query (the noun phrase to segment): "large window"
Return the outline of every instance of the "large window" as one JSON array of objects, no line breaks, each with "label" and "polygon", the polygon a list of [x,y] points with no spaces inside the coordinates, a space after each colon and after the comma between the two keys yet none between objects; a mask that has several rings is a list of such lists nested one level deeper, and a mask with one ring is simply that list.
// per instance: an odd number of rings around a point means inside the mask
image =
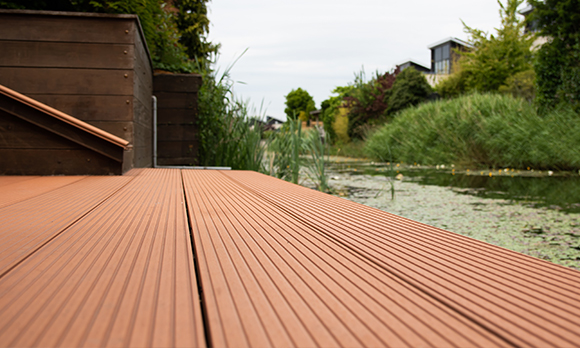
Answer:
[{"label": "large window", "polygon": [[435,74],[450,74],[450,45],[448,42],[447,44],[436,47],[434,50]]}]

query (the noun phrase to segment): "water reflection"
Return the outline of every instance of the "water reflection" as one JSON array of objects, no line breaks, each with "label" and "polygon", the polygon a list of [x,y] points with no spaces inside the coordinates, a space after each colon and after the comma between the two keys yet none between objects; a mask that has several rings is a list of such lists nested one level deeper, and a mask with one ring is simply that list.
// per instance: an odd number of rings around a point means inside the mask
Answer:
[{"label": "water reflection", "polygon": [[564,211],[570,213],[580,213],[580,176],[576,173],[555,173],[551,176],[546,173],[535,173],[527,171],[520,172],[500,170],[469,170],[441,169],[397,166],[374,165],[367,163],[360,163],[342,164],[338,163],[333,166],[335,171],[344,172],[348,171],[353,175],[364,174],[389,176],[394,178],[397,174],[403,174],[402,179],[424,185],[434,185],[454,188],[456,192],[486,198],[495,198],[511,200],[537,207],[545,207]]}]

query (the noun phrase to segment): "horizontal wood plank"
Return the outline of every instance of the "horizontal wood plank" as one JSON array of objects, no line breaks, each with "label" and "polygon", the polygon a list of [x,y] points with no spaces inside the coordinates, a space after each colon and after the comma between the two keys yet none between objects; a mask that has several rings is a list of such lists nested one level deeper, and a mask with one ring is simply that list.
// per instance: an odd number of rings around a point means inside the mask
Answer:
[{"label": "horizontal wood plank", "polygon": [[196,111],[193,109],[171,109],[159,108],[157,111],[157,121],[158,125],[162,124],[173,125],[171,124],[186,125],[195,125],[197,118]]},{"label": "horizontal wood plank", "polygon": [[154,92],[154,94],[157,98],[157,105],[159,109],[197,109],[197,93],[189,93],[167,92]]},{"label": "horizontal wood plank", "polygon": [[189,125],[158,125],[157,130],[157,135],[158,141],[183,141],[188,142],[193,141],[197,139],[197,130],[195,126]]},{"label": "horizontal wood plank", "polygon": [[158,158],[190,158],[192,162],[197,157],[198,145],[197,141],[184,142],[186,141],[158,141],[157,148],[158,154]]},{"label": "horizontal wood plank", "polygon": [[40,149],[0,149],[0,175],[118,175],[122,174],[122,163],[116,161],[90,150],[81,148],[73,149]]},{"label": "horizontal wood plank", "polygon": [[38,15],[6,13],[0,13],[0,32],[3,40],[34,41],[72,42],[87,43],[114,43],[129,44],[134,43],[134,32],[136,29],[136,23],[135,19],[127,18],[100,18],[65,16]]},{"label": "horizontal wood plank", "polygon": [[134,101],[132,96],[89,95],[41,94],[27,93],[27,96],[86,122],[93,121],[129,121],[133,120],[133,103]]},{"label": "horizontal wood plank", "polygon": [[115,69],[133,69],[135,60],[134,53],[134,45],[130,44],[98,44],[31,41],[12,41],[0,40],[0,66],[7,67],[43,67],[76,68]]},{"label": "horizontal wood plank", "polygon": [[77,69],[53,68],[14,68],[0,67],[0,84],[4,85],[20,93],[27,94],[61,94],[84,95],[108,95],[129,96],[133,96],[133,70],[127,70]]},{"label": "horizontal wood plank", "polygon": [[202,79],[201,75],[197,74],[155,74],[154,79],[154,88],[155,92],[171,92],[194,93],[198,91],[202,83]]}]

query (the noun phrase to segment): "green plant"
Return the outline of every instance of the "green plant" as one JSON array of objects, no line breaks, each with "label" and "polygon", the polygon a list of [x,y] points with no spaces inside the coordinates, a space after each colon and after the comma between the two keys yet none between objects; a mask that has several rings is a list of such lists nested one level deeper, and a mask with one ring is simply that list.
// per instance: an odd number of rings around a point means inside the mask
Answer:
[{"label": "green plant", "polygon": [[301,160],[300,156],[302,148],[302,139],[301,122],[297,120],[288,120],[278,132],[267,148],[270,154],[270,174],[284,180],[298,184],[301,164]]},{"label": "green plant", "polygon": [[388,101],[387,114],[391,115],[410,106],[416,105],[426,100],[432,92],[432,89],[423,74],[413,68],[407,68],[398,74],[392,86],[391,92]]},{"label": "green plant", "polygon": [[537,95],[536,100],[542,112],[546,111],[560,104],[567,104],[573,107],[578,113],[580,110],[580,0],[547,0],[543,1],[529,0],[534,9],[529,19],[537,25],[541,35],[548,38],[548,42],[544,43],[539,50],[534,66],[537,76]]},{"label": "green plant", "polygon": [[459,61],[466,80],[465,82],[467,91],[491,92],[498,91],[499,87],[505,83],[506,79],[517,73],[528,70],[532,67],[531,46],[535,38],[533,34],[524,31],[525,22],[519,19],[517,9],[523,2],[523,0],[508,0],[505,6],[498,0],[500,8],[501,27],[496,30],[496,35],[490,35],[478,29],[472,28],[464,24],[465,30],[470,36],[469,42],[474,46],[471,50],[462,53]]},{"label": "green plant", "polygon": [[505,85],[500,86],[499,91],[500,93],[512,95],[514,97],[518,98],[522,98],[530,102],[534,101],[535,95],[535,73],[533,69],[523,71],[512,76],[507,79]]},{"label": "green plant", "polygon": [[199,91],[197,124],[199,131],[198,136],[200,141],[198,163],[204,166],[227,166],[233,169],[244,169],[265,172],[264,160],[265,148],[261,145],[262,131],[250,117],[248,102],[236,100],[232,92],[233,82],[228,75],[233,65],[230,65],[218,79],[216,72],[203,70],[203,83]]},{"label": "green plant", "polygon": [[456,51],[461,56],[454,65],[454,71],[450,77],[437,84],[436,89],[442,97],[448,98],[475,91],[482,92],[497,92],[501,86],[506,84],[507,79],[514,75],[532,69],[532,56],[531,47],[535,38],[534,34],[524,31],[525,22],[519,19],[517,9],[524,0],[508,0],[505,6],[498,0],[500,8],[501,27],[497,29],[495,35],[491,35],[478,29],[470,27],[463,23],[465,32],[470,36],[469,41],[472,46],[468,51]]},{"label": "green plant", "polygon": [[286,100],[285,104],[286,104],[285,112],[288,119],[296,119],[297,114],[304,121],[308,121],[310,115],[309,112],[316,110],[315,104],[313,99],[311,95],[306,91],[298,87],[295,91],[294,89],[285,96]]},{"label": "green plant", "polygon": [[580,124],[576,113],[569,108],[561,107],[543,116],[538,115],[533,105],[521,99],[515,99],[511,96],[475,93],[450,100],[444,100],[424,104],[404,110],[390,123],[384,126],[367,139],[365,150],[370,157],[381,159],[387,158],[390,150],[394,161],[432,165],[441,164],[450,164],[502,168],[525,168],[571,170],[580,169]]},{"label": "green plant", "polygon": [[214,44],[206,40],[209,29],[209,20],[207,17],[207,9],[206,4],[209,0],[175,0],[171,3],[177,8],[177,13],[174,17],[176,27],[179,33],[179,43],[184,46],[187,55],[189,59],[197,61],[206,69],[210,69],[210,65],[213,56],[217,55],[219,48],[219,44]]},{"label": "green plant", "polygon": [[360,127],[368,123],[380,122],[384,119],[388,107],[388,103],[391,93],[391,89],[400,71],[398,67],[394,71],[381,74],[377,71],[374,78],[367,82],[364,69],[355,75],[355,79],[347,93],[343,96],[344,104],[348,109],[348,137],[353,138],[362,138],[363,134]]},{"label": "green plant", "polygon": [[328,192],[329,190],[327,175],[325,169],[325,165],[328,160],[324,155],[328,156],[328,151],[326,150],[326,146],[323,142],[318,130],[312,130],[305,136],[304,149],[310,156],[310,160],[306,162],[307,175],[309,176],[310,180],[316,184],[318,190],[324,192]]}]

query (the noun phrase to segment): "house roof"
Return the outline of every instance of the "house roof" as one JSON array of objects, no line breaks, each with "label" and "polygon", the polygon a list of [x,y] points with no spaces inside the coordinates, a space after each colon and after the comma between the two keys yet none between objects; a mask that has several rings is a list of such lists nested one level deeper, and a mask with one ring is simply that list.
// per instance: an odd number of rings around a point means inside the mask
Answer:
[{"label": "house roof", "polygon": [[23,180],[0,176],[1,192],[10,192],[10,196],[0,195],[0,339],[7,346],[152,346],[216,347],[349,346],[457,346],[461,347],[574,346],[580,341],[580,272],[336,197],[251,171],[160,169],[136,169],[117,177],[34,177]]},{"label": "house roof", "polygon": [[443,39],[432,44],[428,46],[426,46],[430,49],[432,49],[436,47],[444,44],[448,42],[453,42],[467,47],[471,47],[472,46],[470,43],[457,38],[452,37],[448,37],[448,38]]},{"label": "house roof", "polygon": [[430,69],[427,65],[419,62],[410,58],[409,58],[405,60],[395,64],[396,66],[400,66],[406,63],[411,63],[422,67],[428,70]]},{"label": "house roof", "polygon": [[519,11],[518,11],[521,15],[526,16],[530,14],[533,10],[533,6],[529,5],[528,5],[522,9]]}]

